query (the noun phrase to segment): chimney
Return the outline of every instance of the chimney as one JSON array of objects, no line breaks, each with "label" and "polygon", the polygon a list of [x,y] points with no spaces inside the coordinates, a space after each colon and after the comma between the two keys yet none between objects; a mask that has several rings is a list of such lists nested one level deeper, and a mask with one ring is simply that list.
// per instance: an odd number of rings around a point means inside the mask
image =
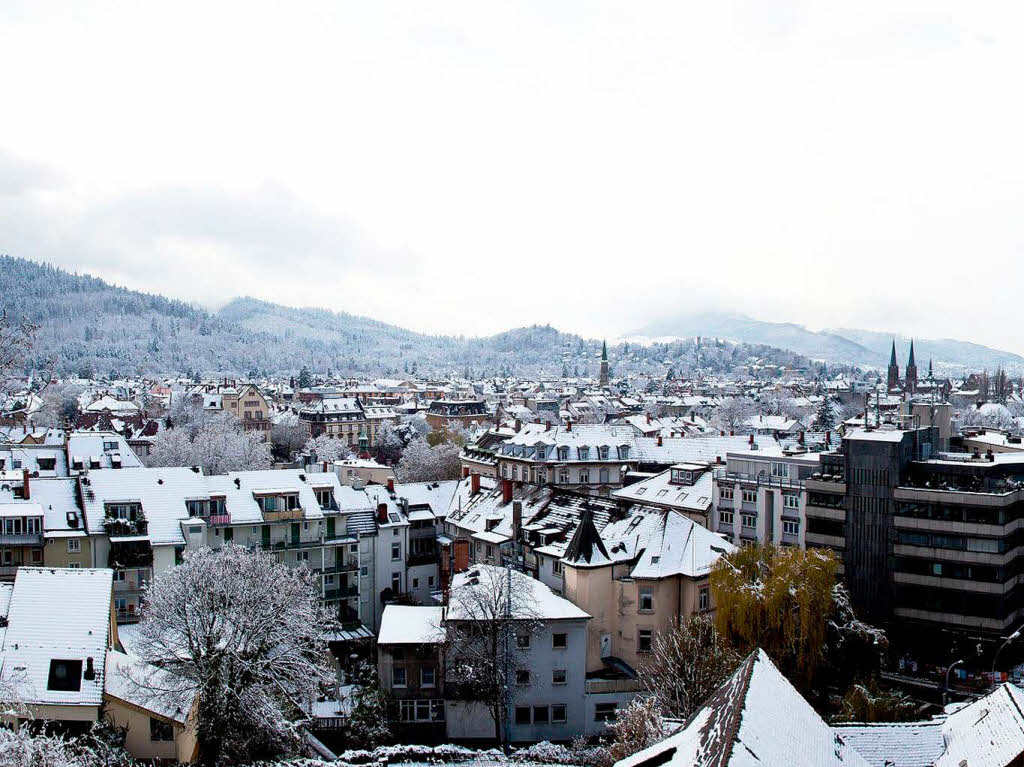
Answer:
[{"label": "chimney", "polygon": [[388,523],[388,507],[386,503],[379,503],[377,507],[377,519],[378,523]]},{"label": "chimney", "polygon": [[720,431],[720,436],[723,437],[725,436],[725,431],[723,430]]},{"label": "chimney", "polygon": [[23,496],[24,500],[30,500],[30,474],[27,468],[23,469]]},{"label": "chimney", "polygon": [[395,481],[393,476],[387,478],[386,485],[389,493],[394,493],[394,483]]},{"label": "chimney", "polygon": [[545,430],[546,432],[550,431],[551,427],[551,425],[550,421],[546,421],[545,424]]},{"label": "chimney", "polygon": [[735,436],[735,432],[732,430],[730,430],[729,436],[732,437],[734,437]]},{"label": "chimney", "polygon": [[749,436],[749,444],[752,445],[754,444],[754,435],[752,434],[750,435]]},{"label": "chimney", "polygon": [[466,478],[470,476],[470,471],[469,467],[464,466],[462,469],[462,478]]},{"label": "chimney", "polygon": [[802,446],[805,442],[805,432],[801,430],[799,433],[798,442]]},{"label": "chimney", "polygon": [[459,539],[454,541],[454,565],[453,572],[457,574],[465,571],[469,569],[469,540],[465,539]]},{"label": "chimney", "polygon": [[566,429],[567,431],[571,432],[572,428],[572,422],[570,417],[568,420],[567,418]]},{"label": "chimney", "polygon": [[322,465],[322,469],[323,473],[327,473],[328,471],[328,462],[323,460]]},{"label": "chimney", "polygon": [[475,473],[470,474],[471,484],[471,492],[474,496],[480,494],[480,473]]},{"label": "chimney", "polygon": [[522,522],[522,501],[514,501],[512,505],[512,536],[514,541],[519,540]]},{"label": "chimney", "polygon": [[94,666],[94,660],[91,656],[86,658],[86,669],[83,675],[84,679],[88,681],[92,681],[96,679],[96,674]]},{"label": "chimney", "polygon": [[650,412],[646,412],[646,423],[649,424],[651,423],[652,419]]},{"label": "chimney", "polygon": [[990,462],[994,462],[994,452],[990,449],[988,449],[986,455],[986,459]]},{"label": "chimney", "polygon": [[659,434],[657,438],[657,445],[660,447],[664,446],[663,445],[663,437]]},{"label": "chimney", "polygon": [[513,488],[512,481],[508,479],[503,479],[501,483],[502,493],[502,503],[507,504],[511,502],[513,497]]},{"label": "chimney", "polygon": [[826,446],[830,446],[831,444],[831,431],[827,431],[825,435],[825,438]]},{"label": "chimney", "polygon": [[516,417],[514,424],[515,431],[518,433],[522,428],[522,423],[520,419]]}]

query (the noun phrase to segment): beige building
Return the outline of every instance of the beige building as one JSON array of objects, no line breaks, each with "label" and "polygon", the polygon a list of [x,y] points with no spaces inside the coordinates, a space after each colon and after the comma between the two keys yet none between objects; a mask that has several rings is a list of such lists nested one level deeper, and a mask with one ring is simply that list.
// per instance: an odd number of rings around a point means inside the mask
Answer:
[{"label": "beige building", "polygon": [[622,518],[611,522],[599,533],[589,513],[581,521],[562,561],[566,597],[592,616],[587,628],[586,666],[588,674],[606,670],[610,659],[616,659],[636,669],[652,649],[655,636],[680,618],[713,609],[708,580],[712,565],[719,555],[734,550],[733,546],[681,514],[673,511],[637,506]]}]

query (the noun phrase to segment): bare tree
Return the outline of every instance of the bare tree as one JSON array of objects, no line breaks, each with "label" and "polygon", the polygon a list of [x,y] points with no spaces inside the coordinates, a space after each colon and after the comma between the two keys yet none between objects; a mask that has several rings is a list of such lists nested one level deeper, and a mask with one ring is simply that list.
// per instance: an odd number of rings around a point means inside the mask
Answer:
[{"label": "bare tree", "polygon": [[271,443],[275,452],[286,460],[290,460],[299,451],[303,448],[309,439],[309,431],[296,414],[289,412],[278,419],[271,429]]},{"label": "bare tree", "polygon": [[240,762],[293,751],[297,740],[296,719],[334,678],[325,636],[334,627],[309,571],[279,564],[272,554],[229,545],[219,550],[203,549],[186,554],[184,562],[155,579],[145,596],[144,617],[138,628],[140,658],[160,671],[140,671],[131,678],[146,695],[173,705],[198,696],[197,736],[202,764],[217,765],[223,760]]},{"label": "bare tree", "polygon": [[670,733],[657,702],[654,698],[634,698],[625,708],[618,712],[614,722],[608,725],[612,741],[599,753],[597,761],[603,767],[610,767],[619,761],[663,740]]},{"label": "bare tree", "polygon": [[509,568],[479,565],[458,577],[452,588],[443,628],[445,637],[444,651],[446,688],[453,697],[477,702],[487,707],[494,723],[496,740],[507,747],[506,731],[507,718],[518,673],[529,671],[529,655],[524,651],[541,626],[533,597],[533,582],[529,576]]},{"label": "bare tree", "polygon": [[723,400],[711,415],[711,420],[720,430],[729,431],[734,431],[741,427],[745,428],[748,420],[757,414],[757,408],[754,402],[746,397],[734,397]]},{"label": "bare tree", "polygon": [[26,318],[14,319],[9,316],[5,308],[0,313],[0,390],[5,390],[9,388],[11,378],[25,362],[33,347],[35,336],[38,326],[30,322]]},{"label": "bare tree", "polygon": [[727,644],[716,629],[713,619],[706,615],[693,615],[675,622],[668,630],[656,634],[651,651],[638,670],[639,679],[665,714],[684,719],[690,716],[738,666],[743,657]]},{"label": "bare tree", "polygon": [[151,452],[146,459],[147,466],[199,466],[207,474],[222,474],[231,471],[271,468],[272,460],[269,443],[263,441],[257,433],[243,431],[240,420],[227,413],[219,413],[213,417],[167,429],[159,433],[153,440]]}]

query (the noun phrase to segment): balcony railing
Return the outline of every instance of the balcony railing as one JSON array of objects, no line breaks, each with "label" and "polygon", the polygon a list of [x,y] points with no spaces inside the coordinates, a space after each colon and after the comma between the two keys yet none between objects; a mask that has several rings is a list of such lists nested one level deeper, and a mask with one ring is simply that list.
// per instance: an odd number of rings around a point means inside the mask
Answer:
[{"label": "balcony railing", "polygon": [[108,517],[104,519],[103,526],[107,535],[111,537],[120,537],[143,536],[148,535],[148,521],[144,518],[132,520]]},{"label": "balcony railing", "polygon": [[120,609],[116,611],[116,620],[118,624],[131,623],[139,622],[141,616],[138,610],[132,610]]},{"label": "balcony railing", "polygon": [[298,520],[303,520],[303,509],[300,507],[294,509],[263,511],[263,517],[265,522],[274,522]]},{"label": "balcony railing", "polygon": [[739,472],[734,472],[719,468],[714,470],[714,477],[716,481],[730,481],[755,484],[761,486],[800,489],[804,488],[804,481],[785,477],[773,476],[767,473],[752,474]]},{"label": "balcony railing", "polygon": [[0,534],[0,545],[9,546],[39,546],[43,545],[43,537],[41,533],[23,533],[19,534]]},{"label": "balcony railing", "polygon": [[410,567],[436,564],[440,564],[440,558],[439,551],[435,551],[412,553],[407,556],[406,561],[406,565]]},{"label": "balcony railing", "polygon": [[231,517],[229,513],[225,513],[223,514],[211,514],[209,518],[209,525],[231,525]]}]

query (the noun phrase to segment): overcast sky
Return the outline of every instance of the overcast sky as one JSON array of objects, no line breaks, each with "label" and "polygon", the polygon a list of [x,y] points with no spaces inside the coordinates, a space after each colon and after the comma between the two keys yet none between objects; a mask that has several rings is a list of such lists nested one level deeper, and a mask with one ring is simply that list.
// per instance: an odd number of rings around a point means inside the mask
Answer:
[{"label": "overcast sky", "polygon": [[1021,2],[794,2],[757,0],[682,2],[385,2],[57,2],[4,0],[0,16],[0,251],[92,273],[121,284],[216,306],[238,294],[360,313],[420,330],[480,334],[544,321],[569,331],[612,338],[665,315],[707,309],[738,311],[764,319],[966,338],[1024,353],[1020,295],[1024,272],[1024,153],[1024,28]]}]

